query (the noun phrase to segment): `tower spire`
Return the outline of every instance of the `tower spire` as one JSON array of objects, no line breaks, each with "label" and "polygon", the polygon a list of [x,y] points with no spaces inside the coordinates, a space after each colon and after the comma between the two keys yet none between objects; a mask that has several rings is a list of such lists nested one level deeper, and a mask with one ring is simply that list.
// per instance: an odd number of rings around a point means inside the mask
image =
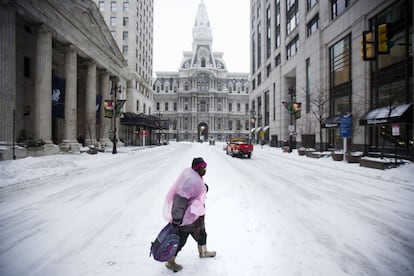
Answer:
[{"label": "tower spire", "polygon": [[211,31],[209,19],[206,8],[205,3],[201,0],[200,4],[199,5],[196,17],[193,29],[193,41],[195,42],[200,40],[209,44],[211,43],[212,39],[212,33]]}]

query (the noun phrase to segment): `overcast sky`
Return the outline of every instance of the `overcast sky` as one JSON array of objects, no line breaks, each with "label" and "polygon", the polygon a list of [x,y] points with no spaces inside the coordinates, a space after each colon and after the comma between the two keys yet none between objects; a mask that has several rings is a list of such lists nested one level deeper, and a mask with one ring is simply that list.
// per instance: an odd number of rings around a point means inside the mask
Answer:
[{"label": "overcast sky", "polygon": [[[192,30],[196,16],[199,4],[202,0],[154,0],[154,73],[160,71],[178,71],[183,55],[183,51],[192,51]],[[249,0],[203,0],[206,6],[212,30],[213,40],[213,51],[218,52],[224,52],[223,57],[229,72],[249,72],[249,23],[250,19],[249,10]]]}]

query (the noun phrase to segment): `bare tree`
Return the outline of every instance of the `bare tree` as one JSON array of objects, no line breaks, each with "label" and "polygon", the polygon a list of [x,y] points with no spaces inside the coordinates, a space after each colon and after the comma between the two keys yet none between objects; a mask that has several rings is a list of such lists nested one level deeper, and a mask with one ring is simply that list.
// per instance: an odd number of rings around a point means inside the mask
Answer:
[{"label": "bare tree", "polygon": [[325,86],[321,86],[316,88],[312,91],[310,99],[311,106],[311,110],[313,114],[319,123],[319,133],[320,147],[320,151],[324,150],[323,149],[323,142],[322,123],[325,117],[329,110],[329,95],[328,90]]}]

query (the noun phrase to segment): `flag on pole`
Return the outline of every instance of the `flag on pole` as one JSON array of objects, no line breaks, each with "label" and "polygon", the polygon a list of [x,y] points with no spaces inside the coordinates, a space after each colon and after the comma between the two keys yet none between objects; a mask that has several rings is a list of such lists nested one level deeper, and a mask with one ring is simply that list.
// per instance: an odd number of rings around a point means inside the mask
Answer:
[{"label": "flag on pole", "polygon": [[289,114],[293,114],[295,119],[297,119],[301,117],[301,102],[282,102],[283,106],[286,108],[289,113]]},{"label": "flag on pole", "polygon": [[301,116],[301,104],[300,102],[298,103],[299,102],[295,103],[294,102],[293,107],[294,117],[295,119],[299,119]]},{"label": "flag on pole", "polygon": [[[104,116],[109,118],[113,118],[114,102],[113,100],[104,100],[104,106],[105,114]],[[123,106],[126,101],[127,100],[117,100],[115,109],[116,111],[116,116],[119,117]]]}]

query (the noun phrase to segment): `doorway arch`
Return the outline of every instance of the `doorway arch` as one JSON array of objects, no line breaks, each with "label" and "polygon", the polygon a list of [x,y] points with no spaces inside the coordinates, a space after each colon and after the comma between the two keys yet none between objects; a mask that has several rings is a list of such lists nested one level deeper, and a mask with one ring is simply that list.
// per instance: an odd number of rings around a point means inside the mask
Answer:
[{"label": "doorway arch", "polygon": [[198,132],[198,141],[201,142],[208,140],[208,124],[204,122],[200,122],[202,123],[199,123],[197,128]]}]

